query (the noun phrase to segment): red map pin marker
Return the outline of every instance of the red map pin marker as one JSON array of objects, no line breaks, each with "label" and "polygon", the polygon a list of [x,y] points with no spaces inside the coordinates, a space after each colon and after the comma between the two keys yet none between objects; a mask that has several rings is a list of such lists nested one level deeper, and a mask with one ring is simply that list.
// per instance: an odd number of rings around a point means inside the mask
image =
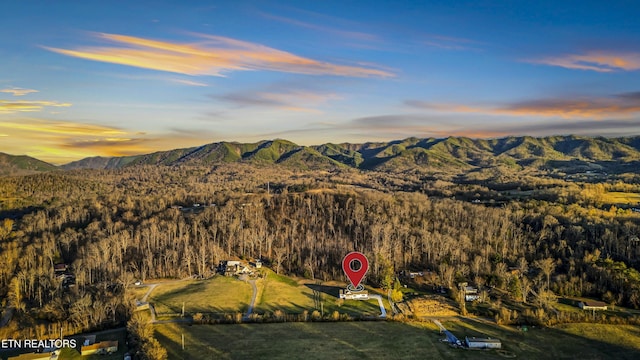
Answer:
[{"label": "red map pin marker", "polygon": [[[357,288],[366,273],[368,269],[369,264],[367,259],[363,253],[357,252],[351,252],[345,256],[342,263],[343,271],[350,281],[353,287]],[[359,262],[360,266],[358,270],[353,269],[353,262]]]}]

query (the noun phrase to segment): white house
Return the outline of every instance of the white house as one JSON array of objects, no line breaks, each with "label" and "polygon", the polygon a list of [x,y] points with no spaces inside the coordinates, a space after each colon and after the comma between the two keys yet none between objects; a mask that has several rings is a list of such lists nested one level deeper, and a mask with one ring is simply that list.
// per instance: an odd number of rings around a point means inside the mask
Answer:
[{"label": "white house", "polygon": [[501,342],[499,339],[487,338],[465,337],[465,343],[468,348],[483,349],[501,349]]}]

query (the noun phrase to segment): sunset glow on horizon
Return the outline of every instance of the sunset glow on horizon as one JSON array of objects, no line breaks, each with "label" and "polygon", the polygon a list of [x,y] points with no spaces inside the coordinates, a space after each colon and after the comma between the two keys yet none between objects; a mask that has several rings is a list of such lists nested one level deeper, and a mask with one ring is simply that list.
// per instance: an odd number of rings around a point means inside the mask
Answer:
[{"label": "sunset glow on horizon", "polygon": [[463,136],[489,138],[513,135],[539,136],[565,134],[616,136],[640,135],[640,4],[564,1],[543,1],[527,4],[505,0],[486,7],[473,2],[424,1],[333,1],[311,2],[287,1],[167,1],[115,2],[33,1],[6,3],[0,19],[6,29],[0,37],[0,152],[29,155],[58,165],[89,156],[123,156],[195,146],[220,141],[253,142],[280,137],[302,145],[346,142],[387,141],[401,138]]}]

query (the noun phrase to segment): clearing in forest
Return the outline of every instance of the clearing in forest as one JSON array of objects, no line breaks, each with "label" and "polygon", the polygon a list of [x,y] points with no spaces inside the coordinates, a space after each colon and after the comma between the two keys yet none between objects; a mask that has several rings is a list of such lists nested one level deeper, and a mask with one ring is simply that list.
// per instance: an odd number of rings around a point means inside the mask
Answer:
[{"label": "clearing in forest", "polygon": [[252,289],[250,284],[232,277],[217,276],[208,280],[188,280],[163,284],[157,287],[152,293],[149,299],[150,303],[154,304],[158,316],[165,314],[181,314],[183,302],[185,306],[185,313],[191,314],[198,313],[227,313],[246,312],[252,296]]}]

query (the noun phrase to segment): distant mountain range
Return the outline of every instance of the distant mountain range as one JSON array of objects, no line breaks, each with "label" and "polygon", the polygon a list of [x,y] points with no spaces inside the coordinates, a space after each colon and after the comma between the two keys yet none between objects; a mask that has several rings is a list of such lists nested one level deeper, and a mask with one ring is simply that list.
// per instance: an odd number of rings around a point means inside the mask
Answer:
[{"label": "distant mountain range", "polygon": [[[73,162],[59,167],[64,170],[90,168],[95,169],[110,169],[140,165],[210,165],[222,163],[241,162],[261,164],[275,164],[302,169],[316,169],[353,168],[384,171],[401,171],[414,169],[451,170],[461,171],[498,166],[518,168],[567,168],[579,165],[611,172],[622,168],[627,172],[632,170],[628,166],[640,167],[640,137],[616,138],[569,136],[556,136],[537,138],[525,136],[485,140],[461,137],[437,138],[411,138],[388,142],[370,142],[362,144],[326,144],[315,146],[301,146],[286,140],[261,141],[256,143],[219,142],[196,147],[157,152],[143,155],[120,157],[92,157]],[[57,167],[26,156],[18,157],[3,155],[0,164],[40,171],[49,171]]]}]

